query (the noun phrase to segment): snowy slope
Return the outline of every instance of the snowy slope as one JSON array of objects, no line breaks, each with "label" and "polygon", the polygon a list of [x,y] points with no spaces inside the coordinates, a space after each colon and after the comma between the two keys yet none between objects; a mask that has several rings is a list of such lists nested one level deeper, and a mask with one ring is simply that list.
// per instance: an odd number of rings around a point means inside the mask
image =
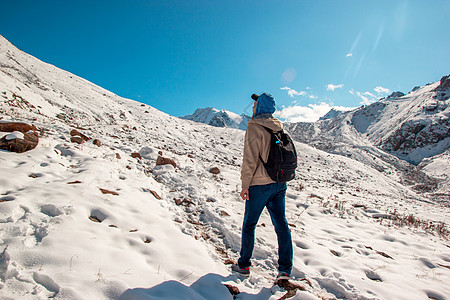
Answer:
[{"label": "snowy slope", "polygon": [[[242,130],[209,126],[169,116],[149,106],[117,96],[76,76],[44,63],[18,50],[0,36],[0,120],[34,123],[40,130],[40,142],[36,149],[20,154],[0,151],[0,292],[2,299],[193,299],[233,299],[221,282],[235,285],[242,291],[236,299],[278,299],[286,293],[272,284],[276,271],[276,238],[267,212],[262,215],[258,228],[251,279],[242,281],[230,273],[225,260],[238,258],[244,202],[237,197],[240,189],[239,174],[244,134]],[[447,236],[450,213],[447,208],[431,203],[387,173],[349,158],[324,152],[304,144],[296,143],[299,159],[297,178],[289,184],[286,206],[295,248],[293,277],[307,288],[291,299],[447,299],[450,258]],[[103,144],[99,148],[90,141],[80,145],[70,142],[70,131],[75,128]],[[159,154],[173,159],[178,165],[155,166]],[[220,173],[216,175],[209,172],[212,167],[219,167]],[[140,153],[141,159],[131,157],[132,152]],[[102,188],[117,194],[103,194]],[[311,286],[299,280],[309,278]]]},{"label": "snowy slope", "polygon": [[198,108],[193,114],[180,117],[183,119],[191,120],[193,121],[210,125],[217,127],[237,128],[245,131],[248,122],[251,118],[244,114],[239,115],[235,113],[225,110],[224,109],[220,110],[210,107],[202,109]]},{"label": "snowy slope", "polygon": [[401,97],[382,100],[366,107],[364,107],[353,113],[352,120],[353,124],[358,131],[365,134],[374,144],[382,148],[382,149],[410,162],[417,164],[424,158],[432,157],[445,151],[450,148],[450,122],[449,118],[450,114],[450,89],[446,89],[442,98],[437,95],[442,93],[436,91],[441,83],[438,82],[433,84],[416,89],[408,94]]}]

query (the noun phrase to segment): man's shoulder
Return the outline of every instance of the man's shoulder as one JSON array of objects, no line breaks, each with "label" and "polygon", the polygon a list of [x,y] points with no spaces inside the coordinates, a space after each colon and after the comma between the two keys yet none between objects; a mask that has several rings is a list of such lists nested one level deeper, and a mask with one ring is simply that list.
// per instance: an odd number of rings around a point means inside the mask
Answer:
[{"label": "man's shoulder", "polygon": [[259,130],[264,131],[264,127],[268,128],[273,131],[279,131],[283,129],[283,125],[281,121],[277,118],[271,117],[272,118],[262,119],[254,119],[248,122],[248,126],[249,125],[254,128],[258,128]]}]

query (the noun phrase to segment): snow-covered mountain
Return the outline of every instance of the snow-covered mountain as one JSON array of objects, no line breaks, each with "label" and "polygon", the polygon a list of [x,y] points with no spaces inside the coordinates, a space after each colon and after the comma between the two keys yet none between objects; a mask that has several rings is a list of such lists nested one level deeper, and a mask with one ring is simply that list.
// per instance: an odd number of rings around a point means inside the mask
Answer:
[{"label": "snow-covered mountain", "polygon": [[334,108],[332,108],[328,113],[318,119],[321,120],[326,120],[334,118],[342,114],[345,111],[338,110]]},{"label": "snow-covered mountain", "polygon": [[417,87],[406,95],[400,92],[396,92],[386,98],[367,106],[363,106],[357,109],[339,114],[331,118],[325,118],[314,123],[286,123],[285,127],[291,134],[295,140],[312,145],[317,148],[331,153],[344,155],[369,165],[398,179],[401,183],[414,185],[417,191],[433,194],[447,203],[450,190],[450,178],[446,171],[450,163],[444,160],[440,171],[434,169],[433,173],[427,173],[420,163],[427,158],[427,165],[439,154],[448,152],[450,148],[450,99],[449,76],[444,76],[441,81],[421,87]]},{"label": "snow-covered mountain", "polygon": [[[120,97],[83,79],[23,53],[0,36],[0,122],[24,122],[37,126],[40,144],[34,149],[21,154],[0,150],[0,299],[185,299],[234,299],[223,283],[240,288],[236,299],[278,299],[286,295],[286,291],[273,285],[277,261],[277,243],[269,215],[264,212],[258,225],[251,277],[245,281],[230,273],[228,263],[238,257],[241,227],[245,202],[239,199],[239,175],[244,134],[242,130],[214,127],[173,117],[147,105]],[[448,208],[436,204],[398,180],[395,175],[349,157],[327,153],[302,143],[296,143],[299,159],[298,177],[287,185],[286,209],[294,244],[294,281],[304,286],[291,299],[443,299],[449,295],[450,257],[448,246],[450,212]],[[92,140],[79,144],[71,137],[75,129]],[[425,160],[427,172],[441,171],[440,163]],[[448,155],[440,154],[440,161],[448,161]],[[221,173],[212,174],[212,167],[217,167]]]},{"label": "snow-covered mountain", "polygon": [[245,130],[247,126],[248,121],[252,118],[244,114],[239,115],[235,113],[225,110],[224,109],[220,110],[211,107],[207,107],[209,108],[198,109],[192,114],[181,117],[181,118],[218,127],[236,128],[238,129]]}]

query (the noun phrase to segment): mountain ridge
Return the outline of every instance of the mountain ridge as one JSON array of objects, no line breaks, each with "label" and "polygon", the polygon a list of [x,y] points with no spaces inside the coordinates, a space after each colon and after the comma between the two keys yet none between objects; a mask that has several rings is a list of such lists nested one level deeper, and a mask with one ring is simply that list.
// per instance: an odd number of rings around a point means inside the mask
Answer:
[{"label": "mountain ridge", "polygon": [[217,127],[237,128],[238,129],[245,130],[248,122],[252,118],[244,114],[239,115],[230,111],[224,109],[220,110],[212,107],[208,107],[206,108],[199,108],[192,114],[180,117],[182,119],[191,120],[197,122],[206,124]]}]

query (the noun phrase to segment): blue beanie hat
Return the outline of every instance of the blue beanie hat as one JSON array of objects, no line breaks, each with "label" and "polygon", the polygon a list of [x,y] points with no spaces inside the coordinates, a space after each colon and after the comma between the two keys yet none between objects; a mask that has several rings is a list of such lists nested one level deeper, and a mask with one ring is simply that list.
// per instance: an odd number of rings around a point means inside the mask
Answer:
[{"label": "blue beanie hat", "polygon": [[259,115],[266,114],[273,114],[275,111],[275,101],[272,95],[266,93],[262,93],[257,99],[256,110],[254,116],[255,117]]}]

